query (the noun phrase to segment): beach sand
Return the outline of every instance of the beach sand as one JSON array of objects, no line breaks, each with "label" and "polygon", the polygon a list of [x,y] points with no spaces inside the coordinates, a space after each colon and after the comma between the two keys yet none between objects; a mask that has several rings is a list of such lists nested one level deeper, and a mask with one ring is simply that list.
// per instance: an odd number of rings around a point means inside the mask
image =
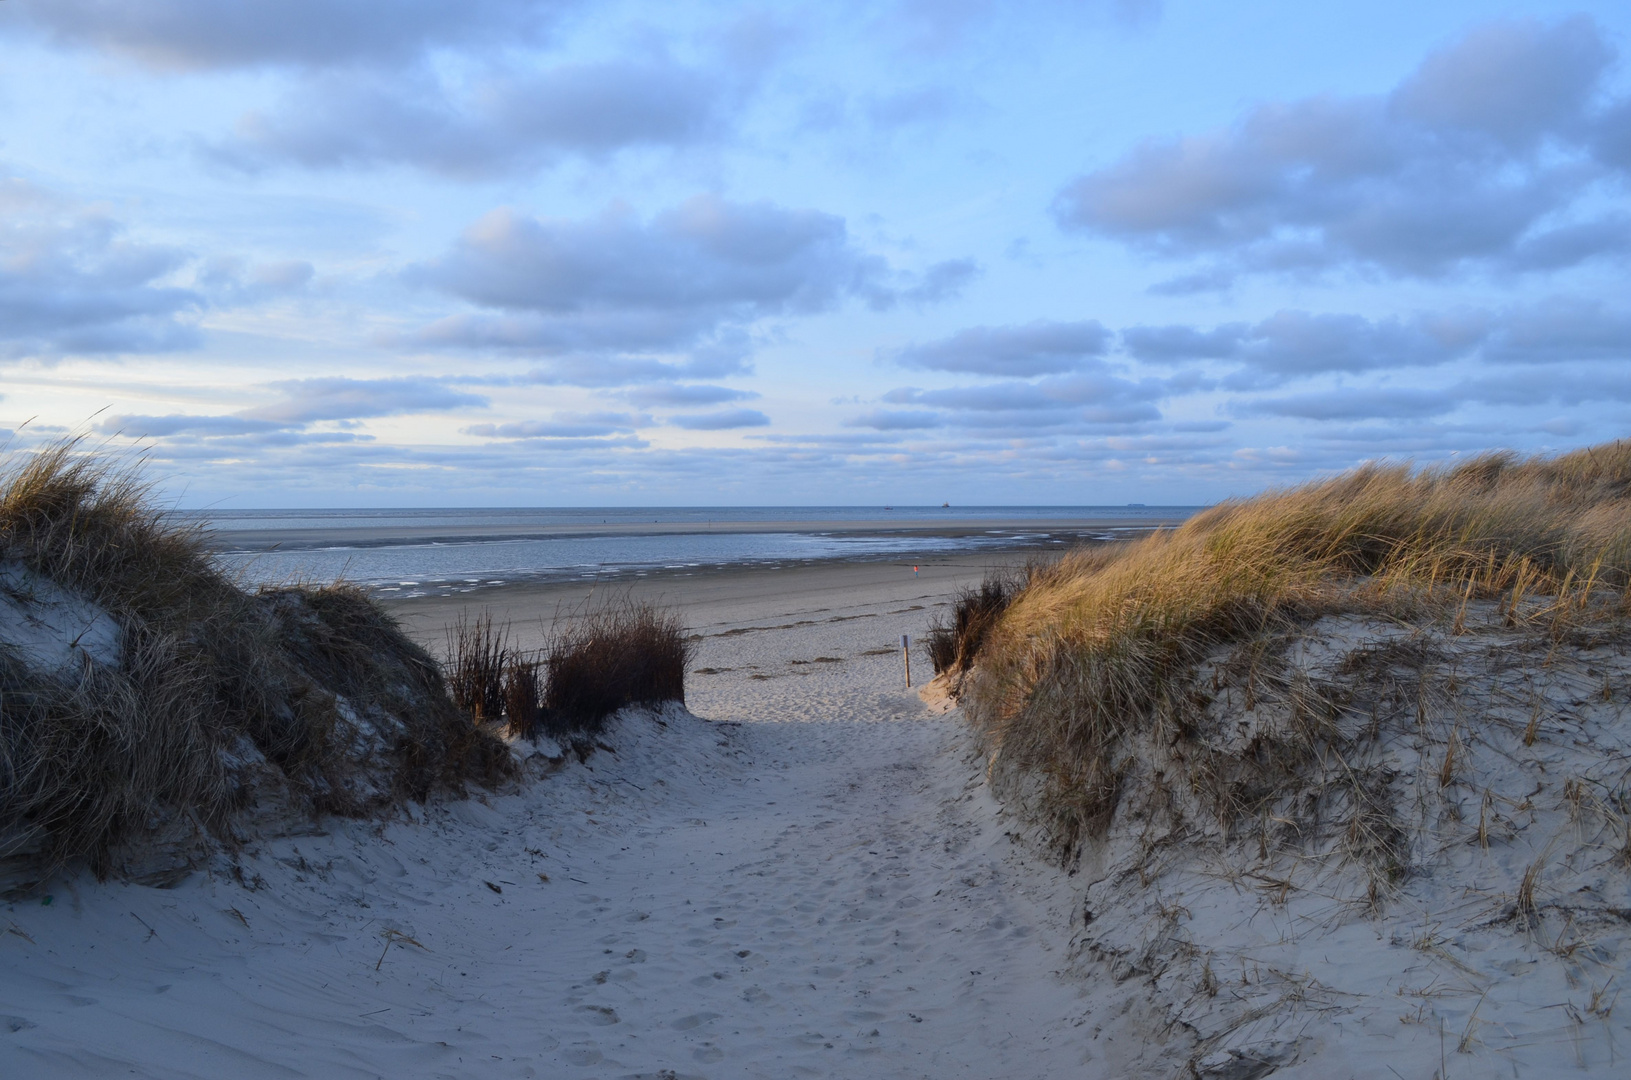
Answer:
[{"label": "beach sand", "polygon": [[[588,761],[533,759],[534,780],[515,793],[425,807],[388,824],[327,820],[310,834],[251,844],[239,856],[166,891],[74,878],[39,897],[0,908],[0,1075],[205,1077],[674,1076],[1050,1077],[1076,1074],[1091,1054],[1078,981],[1066,975],[1069,879],[1013,844],[1001,810],[987,795],[962,722],[904,688],[898,635],[918,633],[955,584],[979,578],[983,564],[949,561],[921,568],[872,564],[716,574],[642,584],[637,591],[680,601],[700,644],[686,710],[624,714]],[[579,598],[569,589],[505,594],[500,615],[525,623]],[[451,607],[427,600],[400,613],[431,641]]]},{"label": "beach sand", "polygon": [[[1447,839],[1422,832],[1423,866],[1372,911],[1351,867],[1310,865],[1299,888],[1243,873],[1209,848],[1141,848],[1135,820],[1121,846],[1099,844],[1073,873],[1036,842],[1037,828],[993,800],[965,719],[941,697],[905,688],[898,639],[919,636],[958,586],[981,578],[991,556],[918,564],[858,563],[647,577],[633,595],[676,604],[698,645],[684,708],[622,714],[585,762],[551,743],[521,744],[529,779],[513,791],[408,808],[391,822],[324,820],[296,835],[253,841],[168,890],[73,877],[0,907],[0,1077],[264,1077],[907,1078],[1318,1077],[1622,1075],[1631,1027],[1614,1002],[1625,972],[1627,880],[1614,847],[1625,834],[1618,810],[1523,797],[1538,766],[1554,780],[1622,767],[1626,732],[1619,695],[1590,704],[1574,669],[1597,663],[1621,686],[1631,662],[1598,653],[1558,661],[1544,691],[1574,711],[1528,755],[1495,751],[1516,720],[1489,719],[1493,749],[1475,747],[1492,823],[1486,849],[1479,805],[1452,806],[1429,743],[1417,780]],[[584,585],[491,590],[478,597],[528,645],[554,615],[586,600]],[[413,633],[435,647],[464,602],[429,597],[396,605]],[[1535,920],[1515,919],[1505,884],[1538,867]],[[1145,881],[1151,850],[1171,864]],[[914,647],[914,676],[928,678],[926,658]]]}]

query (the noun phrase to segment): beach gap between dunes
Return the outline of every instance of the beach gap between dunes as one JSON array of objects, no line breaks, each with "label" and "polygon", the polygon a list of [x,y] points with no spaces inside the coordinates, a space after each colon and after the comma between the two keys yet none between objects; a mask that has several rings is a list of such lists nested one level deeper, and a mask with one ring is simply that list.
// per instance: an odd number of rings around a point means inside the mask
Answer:
[{"label": "beach gap between dunes", "polygon": [[[899,633],[918,633],[953,581],[979,578],[981,565],[948,566],[913,580],[910,569],[871,565],[736,580],[685,600],[700,646],[686,711],[625,714],[586,764],[573,759],[517,794],[441,803],[407,823],[325,821],[322,833],[254,845],[240,860],[250,887],[202,873],[167,891],[76,879],[45,905],[13,905],[7,921],[0,1067],[7,1075],[310,1076],[1048,1076],[1071,1072],[1092,1055],[1077,982],[1065,976],[1070,916],[1065,876],[1014,845],[1002,812],[985,791],[960,717],[938,714],[901,685]],[[548,618],[547,603],[529,597],[533,615]]]}]

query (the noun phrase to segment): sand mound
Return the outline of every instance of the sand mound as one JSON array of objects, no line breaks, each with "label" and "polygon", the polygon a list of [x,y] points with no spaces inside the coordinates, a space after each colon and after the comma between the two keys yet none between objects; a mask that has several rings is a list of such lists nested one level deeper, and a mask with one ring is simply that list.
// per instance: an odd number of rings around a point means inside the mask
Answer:
[{"label": "sand mound", "polygon": [[467,778],[493,782],[512,769],[509,752],[452,706],[436,662],[361,591],[342,586],[245,592],[215,568],[197,531],[156,511],[135,477],[82,454],[70,442],[20,459],[0,478],[0,891],[23,890],[73,861],[147,882],[172,881],[213,849],[247,836],[302,828],[318,813],[369,814],[397,800],[458,789]]}]

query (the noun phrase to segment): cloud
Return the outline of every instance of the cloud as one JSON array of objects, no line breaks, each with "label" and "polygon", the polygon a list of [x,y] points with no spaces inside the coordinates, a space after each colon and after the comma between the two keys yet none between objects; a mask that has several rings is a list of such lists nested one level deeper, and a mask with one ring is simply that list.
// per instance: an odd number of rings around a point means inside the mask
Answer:
[{"label": "cloud", "polygon": [[1252,327],[1239,344],[1236,356],[1254,370],[1277,375],[1294,376],[1325,372],[1356,372],[1375,369],[1436,366],[1468,354],[1478,343],[1486,328],[1479,317],[1429,316],[1372,319],[1350,314],[1315,314],[1299,311],[1281,311]]},{"label": "cloud", "polygon": [[234,256],[217,256],[205,261],[198,272],[196,284],[216,306],[252,305],[296,294],[305,290],[316,274],[310,263],[302,260],[285,260],[255,263]]},{"label": "cloud", "polygon": [[1452,395],[1442,390],[1402,388],[1341,388],[1337,389],[1238,403],[1234,411],[1244,415],[1267,415],[1319,421],[1371,418],[1398,419],[1430,417],[1453,411],[1458,404]]},{"label": "cloud", "polygon": [[1120,333],[1121,348],[1137,359],[1152,363],[1175,363],[1206,359],[1231,359],[1237,356],[1243,342],[1252,331],[1245,323],[1229,323],[1204,331],[1189,325],[1136,326],[1123,329]]},{"label": "cloud", "polygon": [[922,430],[944,426],[946,420],[941,414],[918,410],[874,410],[866,414],[843,421],[845,427],[858,427],[884,431]]},{"label": "cloud", "polygon": [[472,407],[487,407],[488,398],[453,389],[442,379],[412,376],[382,379],[357,379],[345,377],[323,377],[284,381],[269,385],[283,394],[282,401],[241,411],[237,415],[244,418],[273,421],[282,425],[297,426],[319,421],[359,419]]},{"label": "cloud", "polygon": [[1112,337],[1109,331],[1095,320],[1063,323],[1038,320],[1022,326],[974,326],[937,341],[907,346],[896,353],[894,359],[904,366],[952,372],[1021,377],[1060,373],[1078,368],[1090,358],[1103,355]]},{"label": "cloud", "polygon": [[1009,380],[973,386],[929,390],[913,388],[892,389],[882,397],[886,403],[927,406],[976,413],[988,412],[1030,416],[1026,422],[1036,422],[1040,414],[1057,413],[1056,422],[1078,420],[1093,424],[1123,424],[1159,420],[1161,415],[1152,403],[1171,394],[1171,385],[1163,380],[1148,379],[1135,382],[1102,370],[1052,376],[1032,381]]},{"label": "cloud", "polygon": [[[1505,406],[1531,407],[1544,403],[1556,403],[1571,406],[1587,404],[1631,401],[1631,374],[1618,365],[1607,369],[1586,367],[1507,369],[1495,374],[1481,374],[1463,381],[1450,390],[1460,399]],[[1623,422],[1614,434],[1623,436]]]},{"label": "cloud", "polygon": [[466,434],[480,437],[506,439],[585,439],[630,432],[651,421],[649,417],[638,417],[624,413],[599,413],[581,414],[556,412],[551,420],[474,425],[461,429]]},{"label": "cloud", "polygon": [[242,116],[235,139],[215,146],[211,153],[230,164],[252,169],[282,163],[318,168],[407,164],[457,178],[475,178],[548,164],[567,154],[598,159],[632,146],[685,146],[714,138],[724,129],[727,111],[736,98],[724,80],[662,58],[569,64],[538,72],[489,76],[450,86],[446,76],[424,67],[410,72],[350,68],[322,73],[301,82],[278,107]]},{"label": "cloud", "polygon": [[[1183,324],[1129,327],[1120,332],[1120,347],[1133,358],[1149,363],[1169,364],[1203,360],[1238,361],[1253,373],[1279,377],[1437,366],[1459,359],[1476,358],[1488,363],[1551,363],[1631,359],[1631,311],[1611,308],[1599,301],[1568,297],[1556,297],[1501,309],[1463,309],[1374,319],[1352,314],[1283,310],[1255,324],[1227,323],[1206,330]],[[1234,379],[1237,386],[1253,386],[1251,377]]]},{"label": "cloud", "polygon": [[757,392],[707,385],[654,384],[647,386],[634,387],[618,392],[616,396],[638,407],[668,406],[675,407],[692,407],[755,399],[760,396]]},{"label": "cloud", "polygon": [[67,354],[150,353],[194,348],[200,339],[194,323],[205,302],[198,293],[173,284],[174,274],[190,260],[185,250],[131,239],[124,225],[99,208],[71,205],[23,182],[0,178],[0,355],[55,358]]},{"label": "cloud", "polygon": [[251,419],[240,416],[225,416],[169,414],[160,416],[148,415],[116,415],[108,417],[98,425],[98,430],[110,434],[116,433],[135,438],[156,438],[180,435],[225,436],[251,435],[283,430],[287,425],[272,420]]},{"label": "cloud", "polygon": [[[938,264],[919,275],[903,274],[853,243],[842,218],[812,210],[787,209],[768,203],[737,203],[701,194],[646,219],[619,205],[589,219],[539,219],[508,209],[494,210],[472,225],[445,256],[408,268],[405,279],[487,310],[453,314],[394,340],[405,347],[481,348],[559,357],[542,374],[587,385],[719,376],[745,371],[752,346],[751,324],[763,318],[826,312],[849,298],[883,309],[903,300],[928,302],[951,295],[975,270],[964,259]],[[654,359],[650,354],[689,352],[684,361]]]},{"label": "cloud", "polygon": [[1599,78],[1616,55],[1591,20],[1578,16],[1549,26],[1536,22],[1496,22],[1476,29],[1454,46],[1434,53],[1393,93],[1390,104],[1397,115],[1436,130],[1474,132],[1520,150],[1532,150],[1549,136],[1570,131],[1581,119],[1598,87]]},{"label": "cloud", "polygon": [[230,440],[233,446],[291,446],[311,444],[372,442],[373,436],[358,432],[305,431],[312,423],[339,421],[343,427],[359,419],[487,406],[488,399],[449,388],[443,380],[420,377],[365,379],[333,377],[283,381],[268,385],[283,396],[280,401],[223,415],[176,414],[156,415],[123,414],[106,417],[96,426],[100,432],[134,438],[163,438],[172,446]]},{"label": "cloud", "polygon": [[929,266],[915,282],[909,283],[891,295],[887,290],[871,292],[869,300],[876,309],[893,305],[896,297],[905,303],[922,306],[958,298],[966,286],[981,274],[981,268],[974,259],[963,258],[943,261]]},{"label": "cloud", "polygon": [[1483,355],[1491,361],[1507,363],[1555,363],[1569,361],[1631,360],[1631,310],[1614,310],[1599,301],[1559,297],[1509,310],[1493,323]]},{"label": "cloud", "polygon": [[431,49],[487,44],[525,44],[537,42],[568,3],[557,0],[468,0],[455,6],[430,0],[395,0],[385,8],[375,0],[289,0],[276,4],[190,0],[146,0],[138,6],[111,0],[53,0],[49,3],[9,4],[3,23],[34,30],[63,45],[121,54],[153,68],[177,70],[284,64],[311,66],[366,61],[401,61]]},{"label": "cloud", "polygon": [[884,272],[883,260],[862,254],[850,243],[842,218],[814,211],[786,210],[767,203],[737,204],[702,194],[644,221],[620,206],[587,221],[541,220],[505,208],[491,212],[468,229],[450,254],[414,269],[409,278],[485,307],[556,314],[602,309],[666,312],[726,309],[751,315],[823,311],[847,293],[870,292]]},{"label": "cloud", "polygon": [[1580,16],[1557,23],[1505,22],[1488,25],[1429,57],[1389,95],[1326,97],[1258,106],[1229,129],[1199,136],[1146,142],[1120,160],[1075,179],[1059,195],[1054,212],[1062,225],[1117,239],[1169,258],[1214,258],[1215,264],[1159,287],[1171,292],[1228,283],[1236,272],[1311,272],[1348,264],[1399,276],[1438,277],[1472,265],[1507,271],[1556,268],[1631,250],[1631,229],[1622,213],[1598,208],[1591,197],[1611,166],[1624,167],[1618,152],[1623,100],[1598,109],[1612,50],[1594,22]]},{"label": "cloud", "polygon": [[708,431],[734,429],[769,425],[770,420],[764,413],[756,410],[742,408],[731,410],[725,410],[704,414],[677,415],[670,419],[670,423],[681,428]]}]

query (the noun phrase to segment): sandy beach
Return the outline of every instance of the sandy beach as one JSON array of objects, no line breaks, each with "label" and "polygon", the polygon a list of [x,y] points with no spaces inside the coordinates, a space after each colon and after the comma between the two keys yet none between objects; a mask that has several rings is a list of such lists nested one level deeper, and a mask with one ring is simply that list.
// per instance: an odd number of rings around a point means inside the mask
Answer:
[{"label": "sandy beach", "polygon": [[[254,838],[166,889],[72,875],[0,907],[0,1075],[24,1077],[343,1077],[1042,1078],[1198,1075],[1203,1078],[1542,1075],[1622,1076],[1627,1020],[1613,1005],[1623,941],[1624,878],[1566,801],[1492,811],[1489,833],[1506,838],[1480,854],[1480,811],[1447,825],[1453,870],[1410,877],[1383,911],[1372,911],[1352,868],[1313,868],[1302,886],[1243,873],[1211,848],[1175,848],[1150,880],[1147,847],[1131,832],[1062,869],[1027,816],[995,799],[964,716],[939,695],[905,687],[899,635],[919,636],[957,588],[1024,553],[912,564],[862,563],[649,576],[632,593],[678,607],[697,646],[683,707],[621,713],[584,761],[549,741],[513,744],[527,775],[508,791],[408,805],[385,821],[327,818],[277,839]],[[1584,775],[1624,743],[1617,702],[1605,700],[1558,733],[1541,761],[1547,775]],[[494,589],[482,597],[523,646],[538,640],[553,616],[589,599],[586,585]],[[394,606],[411,633],[435,648],[465,603],[428,596]],[[1544,862],[1546,918],[1515,931],[1505,882]],[[1515,756],[1488,759],[1498,792],[1532,790]],[[1580,672],[1560,663],[1547,693],[1578,704]],[[927,680],[927,658],[914,646],[914,678]],[[1430,742],[1415,775],[1439,768]]]},{"label": "sandy beach", "polygon": [[[869,564],[645,582],[641,588],[681,603],[700,641],[686,711],[625,715],[586,763],[533,761],[538,777],[516,793],[419,808],[388,824],[328,820],[308,835],[250,844],[238,859],[164,890],[72,878],[50,895],[0,908],[7,962],[0,988],[0,1073],[36,1077],[712,1076],[1049,1077],[1070,1074],[1092,1055],[1077,981],[1068,977],[1069,879],[1013,844],[1001,810],[986,793],[962,723],[904,688],[898,635],[919,632],[953,587],[984,572],[972,561],[920,567]],[[511,595],[494,609],[520,626],[578,598],[570,589]],[[449,605],[430,601],[398,612],[424,637],[435,640]]]}]

